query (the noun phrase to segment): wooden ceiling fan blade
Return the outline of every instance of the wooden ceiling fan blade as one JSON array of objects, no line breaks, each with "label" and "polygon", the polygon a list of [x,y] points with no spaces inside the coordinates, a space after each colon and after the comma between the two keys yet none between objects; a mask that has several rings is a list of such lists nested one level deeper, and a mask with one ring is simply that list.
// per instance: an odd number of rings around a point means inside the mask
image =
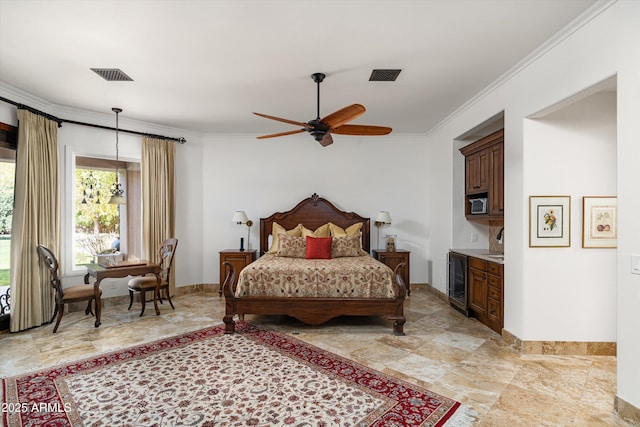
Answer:
[{"label": "wooden ceiling fan blade", "polygon": [[333,129],[343,125],[355,119],[363,114],[366,110],[364,106],[359,104],[353,104],[336,111],[321,119],[321,123],[325,124],[327,126],[331,129]]},{"label": "wooden ceiling fan blade", "polygon": [[330,133],[328,131],[319,142],[323,147],[325,147],[332,144],[333,143],[333,139]]},{"label": "wooden ceiling fan blade", "polygon": [[266,118],[286,123],[298,126],[301,126],[305,128],[312,128],[312,126],[306,123],[302,122],[295,121],[278,117],[254,112],[253,114]]},{"label": "wooden ceiling fan blade", "polygon": [[333,129],[331,132],[335,134],[352,135],[362,135],[366,136],[385,135],[389,134],[392,130],[392,128],[383,126],[361,125],[348,125],[343,125]]},{"label": "wooden ceiling fan blade", "polygon": [[276,137],[290,135],[305,132],[305,129],[299,129],[297,130],[289,131],[272,134],[264,135],[256,137],[258,139],[262,139]]}]

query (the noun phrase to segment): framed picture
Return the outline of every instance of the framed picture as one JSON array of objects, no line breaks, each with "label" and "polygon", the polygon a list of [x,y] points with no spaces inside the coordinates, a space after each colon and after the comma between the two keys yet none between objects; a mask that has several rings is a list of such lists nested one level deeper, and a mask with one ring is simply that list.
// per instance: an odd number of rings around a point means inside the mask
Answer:
[{"label": "framed picture", "polygon": [[583,199],[583,229],[582,248],[616,248],[617,244],[617,197],[585,197]]},{"label": "framed picture", "polygon": [[530,230],[529,247],[570,247],[570,196],[530,196],[529,200],[530,208]]}]

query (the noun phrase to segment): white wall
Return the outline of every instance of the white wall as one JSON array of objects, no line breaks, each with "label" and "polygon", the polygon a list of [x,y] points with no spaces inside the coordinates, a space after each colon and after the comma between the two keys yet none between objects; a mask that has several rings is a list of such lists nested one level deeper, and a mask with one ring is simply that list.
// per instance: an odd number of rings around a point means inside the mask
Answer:
[{"label": "white wall", "polygon": [[[530,286],[525,287],[525,297],[528,310],[523,321],[525,327],[523,333],[530,340],[551,340],[562,341],[569,337],[574,341],[616,342],[616,249],[582,249],[582,196],[616,196],[616,148],[616,97],[613,91],[593,95],[546,116],[542,119],[524,121],[526,171],[524,195],[571,195],[570,216],[570,248],[527,248],[526,252],[529,260],[523,273]],[[567,309],[568,305],[577,309]]]},{"label": "white wall", "polygon": [[[425,165],[426,149],[423,136],[395,134],[383,137],[360,137],[335,135],[333,145],[323,148],[307,134],[262,140],[257,140],[254,135],[225,134],[206,136],[203,146],[205,165],[203,171],[203,186],[205,193],[203,200],[204,224],[203,223],[205,269],[203,274],[205,283],[219,283],[218,250],[239,248],[239,239],[247,235],[246,226],[232,223],[231,218],[235,210],[244,210],[255,225],[251,229],[251,246],[259,250],[259,219],[275,212],[288,210],[313,193],[325,198],[341,209],[355,212],[374,219],[380,210],[388,210],[392,217],[392,225],[381,230],[381,245],[385,234],[398,234],[398,248],[411,250],[411,283],[429,283],[431,258],[427,250],[430,230],[422,216],[432,202],[424,188],[434,177]],[[372,249],[377,247],[377,229],[372,224],[371,237]]]},{"label": "white wall", "polygon": [[[429,134],[429,163],[435,175],[452,176],[452,140],[500,111],[505,110],[505,328],[523,340],[608,341],[618,339],[618,397],[640,408],[640,330],[637,326],[636,308],[640,305],[640,276],[630,274],[630,254],[640,254],[640,223],[636,220],[640,207],[637,185],[640,180],[640,145],[636,136],[640,134],[640,50],[640,2],[622,1],[597,5],[601,10],[591,21],[555,38],[535,52],[531,58],[452,115]],[[618,281],[611,283],[611,250],[582,250],[575,234],[570,249],[528,249],[528,196],[541,193],[573,195],[573,227],[579,230],[581,222],[579,198],[583,195],[609,194],[617,189],[619,208],[619,235],[615,273]],[[611,139],[611,108],[595,125],[602,124],[605,129],[594,129],[588,121],[596,117],[599,108],[612,103],[603,99],[556,117],[560,122],[533,123],[526,118],[536,113],[617,74],[617,183],[613,187],[609,173],[602,184],[591,180],[583,185],[575,177],[563,178],[553,188],[546,179],[559,165],[545,161],[540,165],[540,156],[535,153],[541,143],[547,149],[558,146],[564,160],[575,166],[580,163],[578,156],[569,156],[570,147],[561,141],[540,141],[542,135],[568,138],[567,144],[600,144]],[[453,242],[454,231],[460,227],[460,217],[450,209],[435,209],[431,204],[426,215],[430,223],[450,224],[449,232],[432,233],[430,253],[443,262],[434,264],[434,277],[445,275],[444,255]],[[430,187],[431,199],[451,202],[452,186],[439,183]],[[599,132],[599,141],[590,141],[585,132],[576,129],[573,113],[590,117],[584,121],[584,128]],[[603,261],[605,267],[586,266],[586,271],[596,275],[587,277],[578,272],[580,283],[574,279],[574,270],[596,260]],[[612,166],[611,152],[607,147],[605,156],[609,171]],[[553,287],[540,281],[553,277]],[[596,157],[592,153],[586,158],[591,163]],[[584,177],[584,167],[577,170]]]}]

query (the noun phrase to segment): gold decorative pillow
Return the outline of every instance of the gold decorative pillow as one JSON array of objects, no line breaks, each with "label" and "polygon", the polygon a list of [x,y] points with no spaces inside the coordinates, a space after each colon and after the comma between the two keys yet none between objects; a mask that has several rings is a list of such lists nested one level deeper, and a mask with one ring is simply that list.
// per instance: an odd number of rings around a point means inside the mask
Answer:
[{"label": "gold decorative pillow", "polygon": [[324,237],[330,237],[329,226],[330,228],[330,223],[327,223],[319,227],[314,231],[310,230],[300,224],[302,231],[302,237],[317,237],[315,238]]},{"label": "gold decorative pillow", "polygon": [[272,243],[270,249],[266,252],[269,253],[276,254],[279,249],[279,235],[282,234],[299,237],[301,236],[301,231],[302,227],[300,224],[293,229],[289,230],[286,230],[281,226],[277,223],[275,221],[272,225]]},{"label": "gold decorative pillow", "polygon": [[306,237],[301,237],[288,235],[284,233],[278,235],[279,241],[279,249],[276,255],[280,257],[305,258],[306,252]]},{"label": "gold decorative pillow", "polygon": [[362,222],[349,226],[346,230],[337,225],[333,224],[334,223],[329,223],[330,235],[333,237],[343,237],[353,235],[358,235],[361,231],[363,224]]},{"label": "gold decorative pillow", "polygon": [[354,257],[361,256],[367,253],[362,250],[361,241],[361,237],[360,233],[348,236],[340,237],[334,237],[332,241],[332,258],[345,257]]}]

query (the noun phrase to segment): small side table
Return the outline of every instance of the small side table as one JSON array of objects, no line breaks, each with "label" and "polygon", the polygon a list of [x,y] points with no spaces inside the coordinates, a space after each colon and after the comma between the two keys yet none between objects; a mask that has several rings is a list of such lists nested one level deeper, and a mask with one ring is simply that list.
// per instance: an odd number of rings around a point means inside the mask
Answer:
[{"label": "small side table", "polygon": [[225,271],[223,263],[228,262],[233,265],[236,274],[233,285],[237,284],[238,278],[241,270],[247,266],[247,265],[256,260],[257,250],[242,251],[235,249],[227,249],[219,252],[220,275],[219,290],[219,296],[222,296],[222,287],[225,277]]},{"label": "small side table", "polygon": [[402,276],[407,288],[407,294],[410,295],[410,251],[401,249],[397,249],[396,251],[388,251],[379,249],[372,251],[373,257],[389,267],[393,270],[401,263],[405,263]]}]

